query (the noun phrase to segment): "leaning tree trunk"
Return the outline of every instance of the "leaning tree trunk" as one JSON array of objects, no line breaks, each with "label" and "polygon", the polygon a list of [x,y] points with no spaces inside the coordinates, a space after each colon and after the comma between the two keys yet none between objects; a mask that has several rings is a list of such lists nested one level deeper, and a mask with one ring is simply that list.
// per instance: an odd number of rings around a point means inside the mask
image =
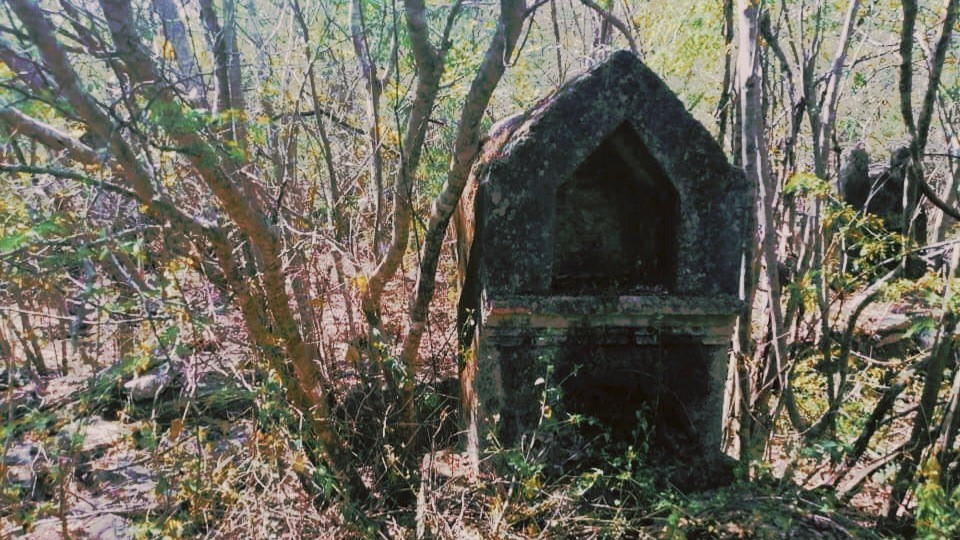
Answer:
[{"label": "leaning tree trunk", "polygon": [[480,123],[493,93],[500,81],[518,38],[526,12],[525,0],[501,0],[501,13],[496,32],[488,47],[479,70],[472,83],[462,110],[454,146],[453,157],[446,181],[440,194],[434,201],[426,230],[414,301],[410,311],[410,326],[402,344],[401,359],[408,373],[404,388],[408,420],[413,418],[413,393],[416,377],[420,370],[419,359],[419,347],[426,328],[429,305],[432,300],[435,288],[437,267],[443,242],[451,216],[455,210],[467,180],[470,169],[479,151]]},{"label": "leaning tree trunk", "polygon": [[367,282],[362,301],[364,314],[371,325],[380,325],[380,302],[387,284],[397,272],[407,248],[413,216],[412,193],[425,139],[428,121],[433,111],[439,91],[445,53],[450,48],[449,35],[453,23],[460,10],[463,0],[458,0],[450,11],[439,50],[430,43],[430,30],[427,23],[426,6],[423,0],[408,0],[403,4],[417,76],[414,92],[414,99],[404,133],[400,167],[394,186],[394,207],[390,243],[378,266]]}]

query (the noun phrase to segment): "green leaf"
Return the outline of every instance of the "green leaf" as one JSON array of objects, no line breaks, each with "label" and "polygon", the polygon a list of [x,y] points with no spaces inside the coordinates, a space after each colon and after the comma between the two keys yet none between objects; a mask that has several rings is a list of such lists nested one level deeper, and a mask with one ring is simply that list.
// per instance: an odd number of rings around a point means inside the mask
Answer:
[{"label": "green leaf", "polygon": [[28,234],[22,232],[18,232],[0,237],[0,252],[8,253],[19,249],[27,243]]}]

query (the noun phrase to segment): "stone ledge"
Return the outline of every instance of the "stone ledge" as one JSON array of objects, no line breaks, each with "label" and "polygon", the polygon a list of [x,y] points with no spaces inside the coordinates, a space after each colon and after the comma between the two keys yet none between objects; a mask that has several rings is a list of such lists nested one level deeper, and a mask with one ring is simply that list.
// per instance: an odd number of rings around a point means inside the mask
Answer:
[{"label": "stone ledge", "polygon": [[[513,296],[486,301],[481,326],[498,334],[527,330],[565,330],[575,328],[608,328],[615,332],[626,328],[637,329],[632,339],[638,344],[656,344],[656,335],[680,335],[689,336],[709,345],[724,345],[731,334],[733,322],[742,303],[738,298],[726,296],[713,297],[641,296],[592,297],[569,296]],[[565,332],[558,332],[554,339],[562,340]],[[541,334],[537,340],[546,339]]]}]

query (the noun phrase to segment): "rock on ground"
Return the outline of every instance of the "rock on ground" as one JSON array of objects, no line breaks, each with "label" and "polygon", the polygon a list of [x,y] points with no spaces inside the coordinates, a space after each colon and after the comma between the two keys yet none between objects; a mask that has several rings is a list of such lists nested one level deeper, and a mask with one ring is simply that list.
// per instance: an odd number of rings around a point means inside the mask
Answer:
[{"label": "rock on ground", "polygon": [[132,433],[130,428],[116,421],[108,421],[98,416],[92,416],[86,421],[78,420],[66,425],[57,436],[59,443],[64,446],[79,442],[79,449],[81,454],[90,454],[102,452],[120,442]]}]

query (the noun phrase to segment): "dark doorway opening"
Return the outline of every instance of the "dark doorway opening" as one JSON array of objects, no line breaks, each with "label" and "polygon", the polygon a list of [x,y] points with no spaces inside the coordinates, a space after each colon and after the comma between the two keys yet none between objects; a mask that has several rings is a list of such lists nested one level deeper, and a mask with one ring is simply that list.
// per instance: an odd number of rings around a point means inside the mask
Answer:
[{"label": "dark doorway opening", "polygon": [[671,289],[675,283],[678,245],[677,238],[680,222],[678,193],[631,127],[625,123],[611,133],[572,175],[561,184],[557,192],[552,283],[553,292],[568,294],[635,293],[650,288]]}]

